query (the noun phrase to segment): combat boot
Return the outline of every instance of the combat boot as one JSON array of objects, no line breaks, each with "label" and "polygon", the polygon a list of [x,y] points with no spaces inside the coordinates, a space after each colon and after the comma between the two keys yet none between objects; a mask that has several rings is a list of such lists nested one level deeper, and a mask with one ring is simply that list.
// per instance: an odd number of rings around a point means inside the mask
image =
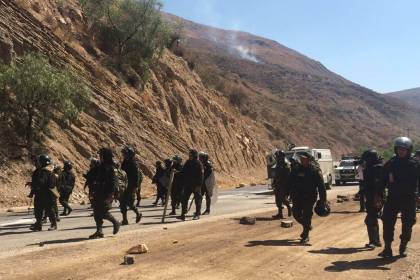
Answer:
[{"label": "combat boot", "polygon": [[48,231],[53,231],[57,230],[57,225],[55,222],[54,224],[50,224],[52,225],[48,228]]},{"label": "combat boot", "polygon": [[185,215],[186,214],[182,214],[178,217],[176,218],[179,219],[183,221],[185,221],[186,220]]},{"label": "combat boot", "polygon": [[292,215],[292,211],[290,210],[292,210],[291,206],[287,206],[287,213],[288,217],[291,217]]},{"label": "combat boot", "polygon": [[139,213],[137,210],[136,215],[136,223],[139,223],[141,221],[142,217],[142,213]]},{"label": "combat boot", "polygon": [[384,250],[380,253],[377,255],[384,258],[392,258],[393,256],[392,248],[391,247],[391,243],[386,243],[385,246]]},{"label": "combat boot", "polygon": [[367,226],[367,230],[368,234],[369,242],[366,244],[365,245],[366,248],[374,249],[375,248],[374,241],[374,236],[373,227],[371,226]]},{"label": "combat boot", "polygon": [[279,210],[278,214],[272,216],[273,219],[275,220],[284,219],[282,212],[282,210]]},{"label": "combat boot", "polygon": [[[127,217],[127,213],[122,213],[123,218],[121,222],[121,225],[124,226],[129,224],[128,221]],[[111,219],[110,221],[112,222]]]},{"label": "combat boot", "polygon": [[199,213],[195,213],[193,217],[193,220],[199,220],[200,218],[200,214]]},{"label": "combat boot", "polygon": [[64,208],[63,212],[59,215],[62,216],[66,216],[67,215],[67,211],[66,210],[68,209]]},{"label": "combat boot", "polygon": [[176,212],[173,208],[172,211],[168,214],[171,215],[176,215]]},{"label": "combat boot", "polygon": [[401,241],[399,248],[399,253],[400,257],[407,257],[407,252],[406,254],[407,247],[407,243],[409,242],[405,241]]},{"label": "combat boot", "polygon": [[42,224],[40,223],[36,223],[30,226],[30,230],[35,231],[42,231]]},{"label": "combat boot", "polygon": [[67,215],[66,213],[67,216],[70,215],[70,214],[73,210],[70,206],[67,211]]},{"label": "combat boot", "polygon": [[100,225],[97,225],[97,229],[95,233],[89,236],[89,239],[94,239],[103,238],[104,236],[103,232],[102,231],[102,225],[98,226]]},{"label": "combat boot", "polygon": [[209,215],[210,214],[210,210],[208,209],[206,209],[205,212],[202,213],[202,215]]},{"label": "combat boot", "polygon": [[110,214],[109,214],[107,219],[113,224],[113,234],[115,235],[119,232],[120,228],[120,223]]}]

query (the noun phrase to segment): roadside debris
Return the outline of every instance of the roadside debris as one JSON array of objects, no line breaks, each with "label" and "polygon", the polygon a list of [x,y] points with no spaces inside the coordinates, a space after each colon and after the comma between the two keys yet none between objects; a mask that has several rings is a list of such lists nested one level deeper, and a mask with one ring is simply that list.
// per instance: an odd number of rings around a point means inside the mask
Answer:
[{"label": "roadside debris", "polygon": [[251,217],[245,216],[246,217],[242,217],[240,220],[240,224],[249,225],[255,225],[256,221],[256,218],[255,217]]},{"label": "roadside debris", "polygon": [[291,228],[293,225],[293,221],[289,220],[284,220],[286,221],[281,221],[281,227],[286,228]]},{"label": "roadside debris", "polygon": [[241,188],[245,187],[245,184],[244,183],[240,183],[238,187],[236,188]]},{"label": "roadside debris", "polygon": [[134,257],[127,255],[125,257],[124,255],[124,260],[123,264],[126,265],[130,265],[134,264]]},{"label": "roadside debris", "polygon": [[129,249],[127,253],[130,254],[141,254],[148,253],[149,250],[146,244],[142,243],[143,244],[140,244]]}]

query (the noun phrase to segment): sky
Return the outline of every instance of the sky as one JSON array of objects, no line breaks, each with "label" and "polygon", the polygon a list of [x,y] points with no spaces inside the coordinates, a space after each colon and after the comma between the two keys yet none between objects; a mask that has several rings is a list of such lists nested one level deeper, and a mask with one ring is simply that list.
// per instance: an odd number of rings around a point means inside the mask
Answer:
[{"label": "sky", "polygon": [[397,91],[416,87],[420,87],[420,0],[258,0],[163,0],[165,11],[199,23],[221,28],[244,31],[274,40],[320,62],[333,71],[352,81],[381,93]]}]

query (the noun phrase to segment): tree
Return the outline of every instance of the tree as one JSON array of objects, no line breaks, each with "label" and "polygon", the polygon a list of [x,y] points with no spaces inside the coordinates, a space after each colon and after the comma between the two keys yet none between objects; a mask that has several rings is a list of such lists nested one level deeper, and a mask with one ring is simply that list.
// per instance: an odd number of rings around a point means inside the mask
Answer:
[{"label": "tree", "polygon": [[52,119],[56,119],[61,126],[65,125],[72,121],[76,120],[79,114],[84,108],[89,99],[90,91],[86,86],[75,78],[69,71],[60,69],[51,65],[46,57],[39,54],[30,53],[23,56],[19,62],[14,62],[10,65],[0,64],[0,118],[3,128],[8,128],[19,138],[23,139],[27,148],[31,151],[34,141],[40,140],[41,135],[47,131],[48,125]]},{"label": "tree", "polygon": [[160,55],[165,47],[169,44],[171,37],[171,32],[169,27],[163,22],[160,12],[162,5],[161,1],[155,0],[80,0],[84,12],[88,19],[91,31],[95,37],[100,48],[105,52],[114,58],[114,64],[119,71],[124,71],[125,65],[130,65],[145,81],[147,78],[150,64],[156,54]]}]

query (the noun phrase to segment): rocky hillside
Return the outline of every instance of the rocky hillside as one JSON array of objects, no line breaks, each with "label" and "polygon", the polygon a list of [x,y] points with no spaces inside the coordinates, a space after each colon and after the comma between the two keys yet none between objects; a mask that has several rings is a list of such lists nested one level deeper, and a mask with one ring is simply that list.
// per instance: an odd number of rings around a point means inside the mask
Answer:
[{"label": "rocky hillside", "polygon": [[420,124],[420,113],[404,102],[377,93],[353,83],[328,70],[320,63],[311,59],[276,42],[246,33],[218,29],[194,23],[171,15],[166,15],[168,21],[180,23],[184,26],[181,42],[174,48],[193,65],[207,86],[217,89],[236,107],[240,110],[244,117],[256,121],[265,130],[258,135],[269,135],[270,141],[280,146],[290,143],[332,148],[336,154],[352,151],[364,146],[385,147],[391,139],[405,131],[404,123]]},{"label": "rocky hillside", "polygon": [[420,107],[420,88],[414,88],[412,89],[404,90],[390,93],[386,94],[388,95],[404,101],[410,104],[415,106]]},{"label": "rocky hillside", "polygon": [[[18,1],[0,0],[0,55],[3,60],[9,61],[14,57],[29,51],[37,51],[47,55],[54,64],[69,68],[85,80],[94,93],[86,111],[69,129],[64,130],[54,123],[50,126],[50,133],[46,136],[45,147],[56,162],[66,159],[74,161],[78,179],[78,189],[74,196],[75,201],[83,198],[81,190],[83,182],[81,176],[86,170],[91,156],[95,156],[98,149],[103,146],[108,146],[117,151],[126,143],[133,145],[139,152],[142,172],[147,176],[144,192],[151,193],[150,179],[154,170],[154,162],[179,153],[185,157],[190,147],[207,151],[214,162],[218,175],[219,184],[224,185],[254,181],[264,177],[264,152],[267,148],[256,141],[255,132],[259,129],[244,120],[236,109],[230,107],[225,98],[216,91],[206,89],[199,76],[190,70],[185,60],[166,51],[153,72],[151,79],[143,91],[136,90],[128,85],[120,78],[106,69],[102,62],[106,56],[88,42],[85,20],[75,1]],[[27,180],[32,168],[25,154],[16,145],[4,143],[2,138],[0,153],[0,206],[26,204],[24,184]]]}]

